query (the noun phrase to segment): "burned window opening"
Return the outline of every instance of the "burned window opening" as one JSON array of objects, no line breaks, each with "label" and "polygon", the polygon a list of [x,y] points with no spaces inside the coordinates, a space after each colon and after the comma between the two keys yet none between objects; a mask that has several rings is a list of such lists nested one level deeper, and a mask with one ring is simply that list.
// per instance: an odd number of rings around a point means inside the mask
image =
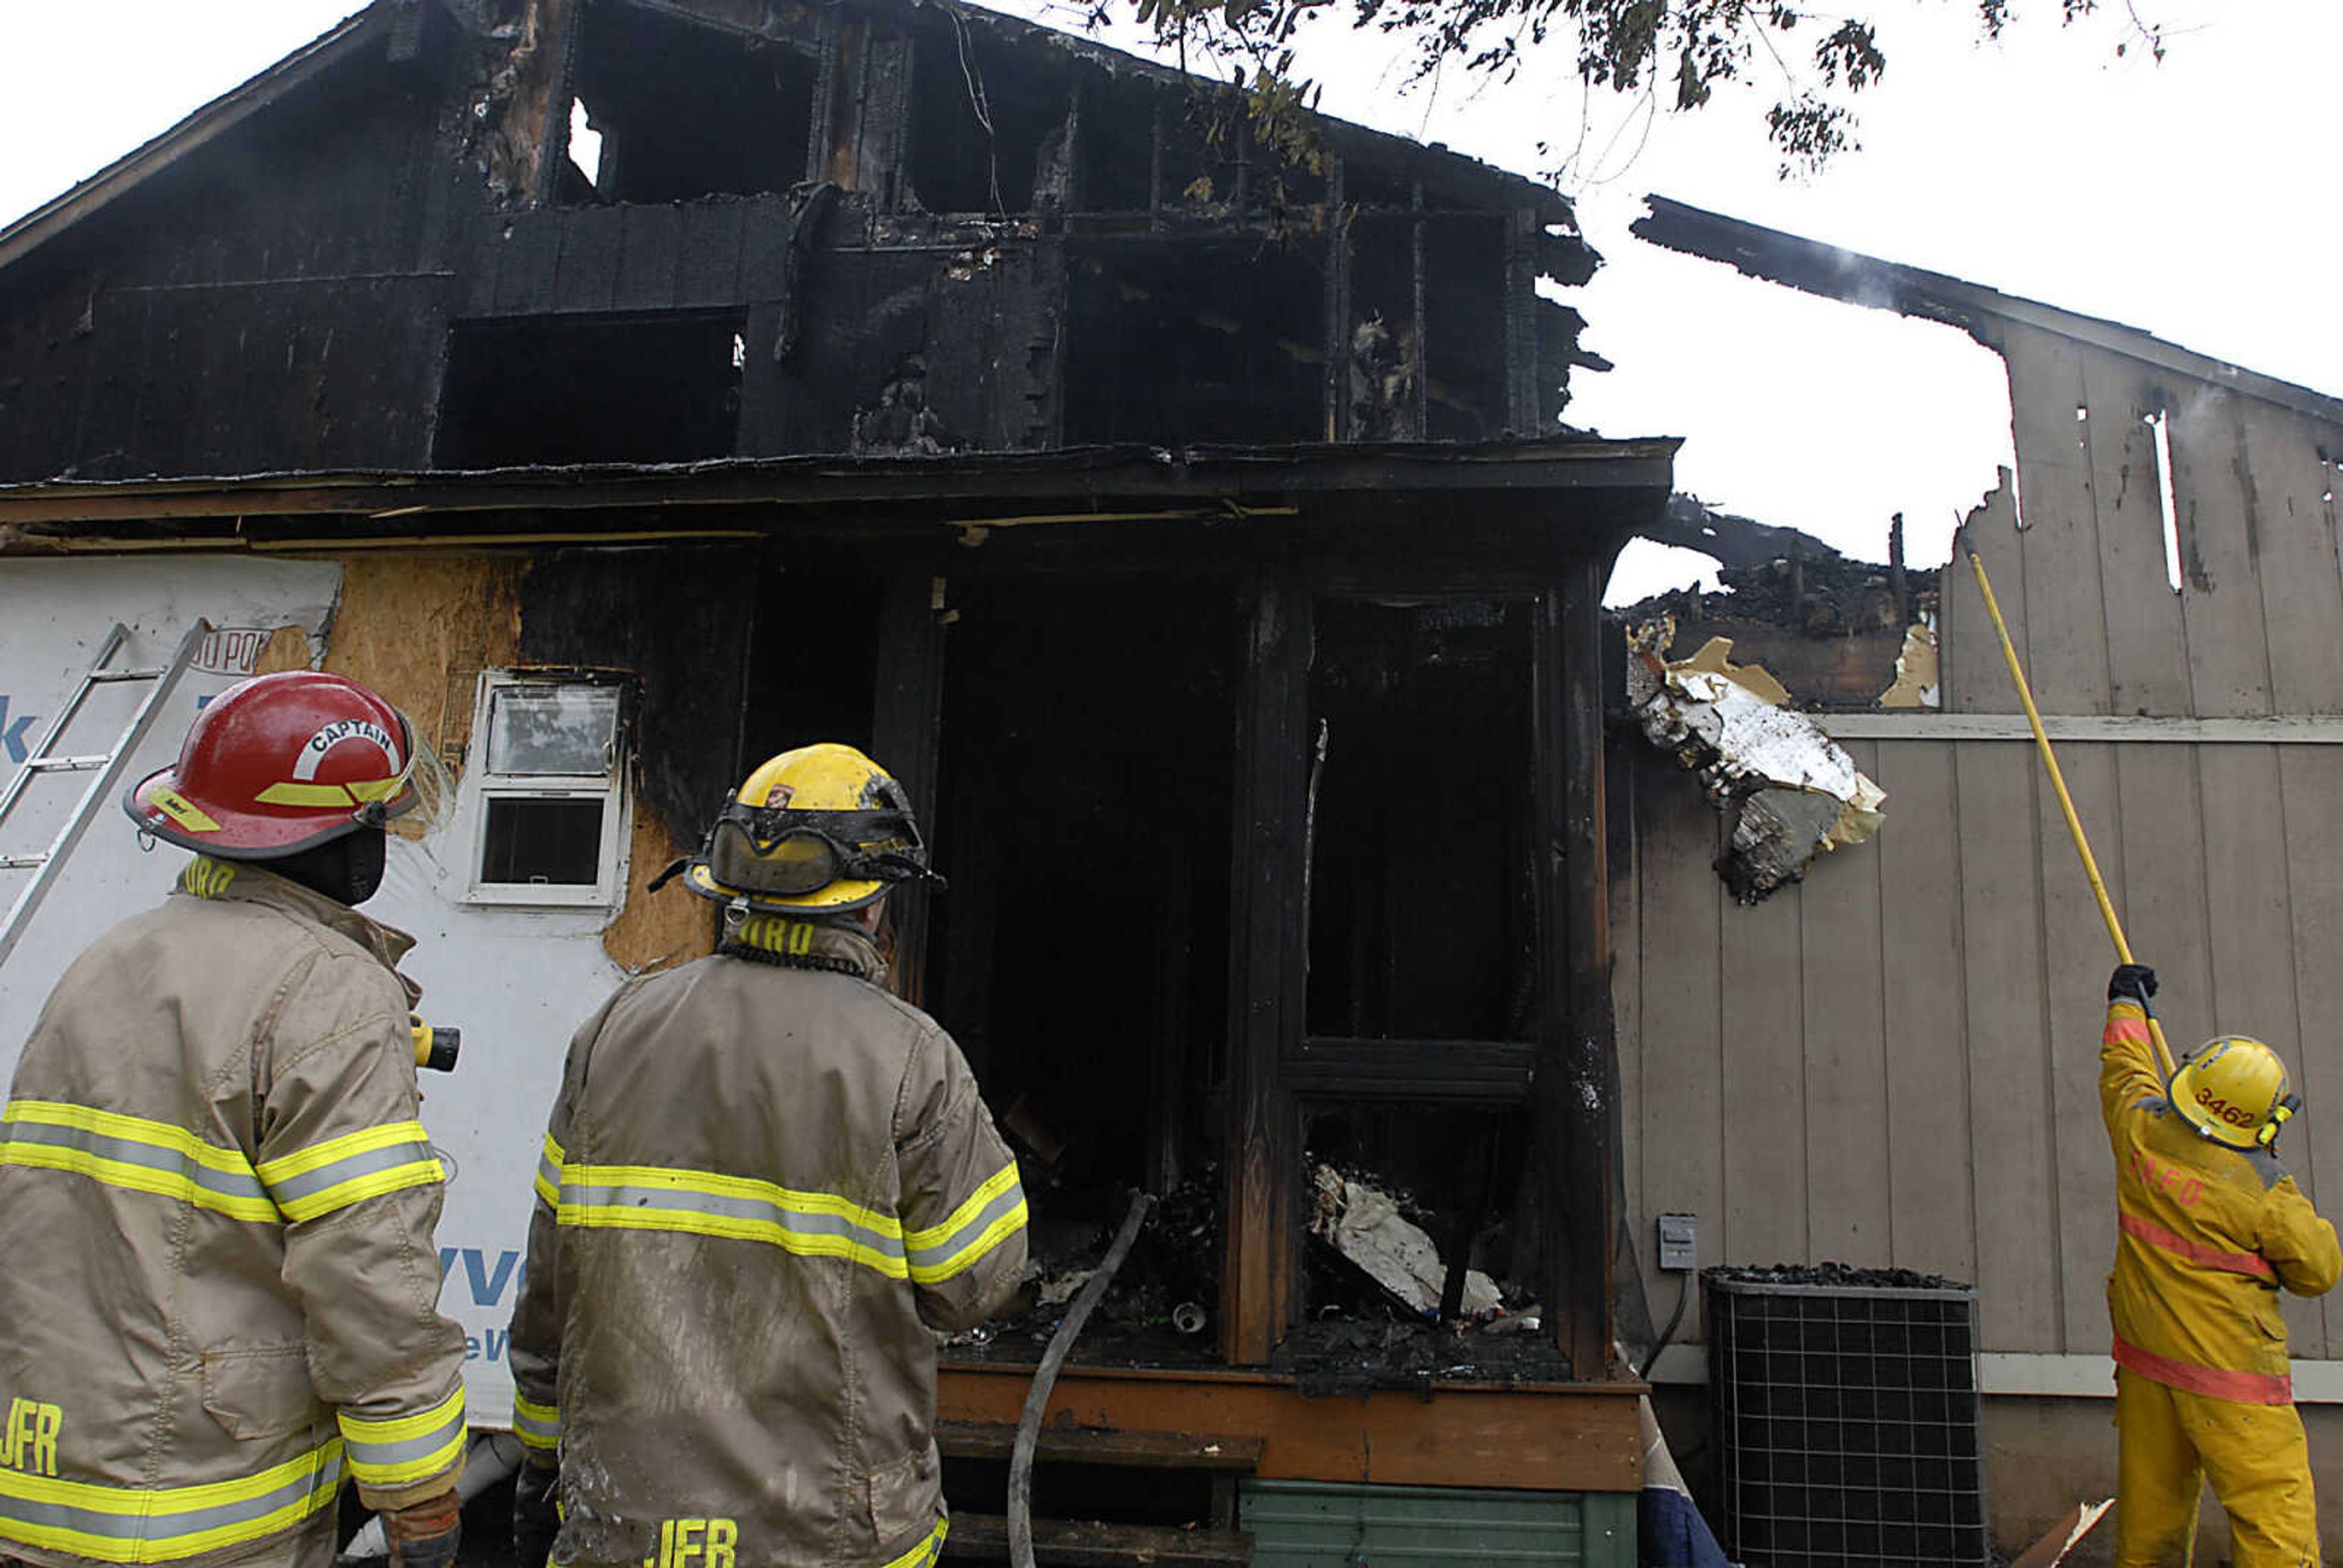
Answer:
[{"label": "burned window opening", "polygon": [[1158,119],[1164,111],[1161,88],[1139,93],[1099,73],[1085,73],[1081,79],[1081,118],[1076,144],[1076,184],[1082,207],[1087,211],[1142,213],[1151,210]]},{"label": "burned window opening", "polygon": [[[1133,1186],[1159,1191],[1167,1207],[1086,1332],[1081,1352],[1165,1361],[1212,1359],[1215,1338],[1167,1322],[1175,1305],[1219,1302],[1219,1121],[1212,1087],[1223,1077],[1229,977],[1225,930],[1233,771],[1235,597],[1226,581],[974,582],[954,578],[955,620],[946,668],[937,853],[950,890],[935,902],[930,950],[940,957],[931,1006],[966,1049],[1002,1127],[1018,1148],[1032,1213],[1034,1262],[1045,1282],[1094,1263]],[[1062,1312],[1062,1299],[1026,1303],[1043,1330]],[[1035,1356],[1041,1344],[1011,1330],[1001,1353]]]},{"label": "burned window opening", "polygon": [[1475,441],[1497,438],[1508,432],[1506,314],[1490,291],[1504,278],[1505,249],[1503,220],[1450,216],[1424,224],[1423,256],[1426,437],[1436,440]]},{"label": "burned window opening", "polygon": [[1310,729],[1326,739],[1313,797],[1310,868],[1308,1030],[1314,1036],[1364,1040],[1520,1041],[1534,1038],[1538,1008],[1529,828],[1532,813],[1530,614],[1523,600],[1326,598],[1318,602],[1311,688]]},{"label": "burned window opening", "polygon": [[592,105],[591,125],[602,136],[598,165],[583,193],[564,192],[564,199],[650,204],[784,192],[806,179],[818,64],[809,47],[625,5],[589,5],[578,39],[576,98]]},{"label": "burned window opening", "polygon": [[1413,250],[1414,225],[1411,218],[1362,215],[1351,224],[1351,304],[1346,374],[1350,437],[1364,441],[1420,439],[1415,384],[1421,373],[1421,334],[1417,329]]},{"label": "burned window opening", "polygon": [[1138,441],[1169,446],[1213,442],[1267,446],[1324,438],[1323,347],[1312,331],[1322,318],[1325,279],[1317,256],[1257,240],[1148,242],[1131,239],[1068,245],[1064,440],[1067,446]]},{"label": "burned window opening", "polygon": [[745,327],[739,313],[678,313],[647,317],[556,317],[460,322],[452,328],[434,466],[462,468],[631,461],[680,461],[732,455],[742,373],[734,348]]},{"label": "burned window opening", "polygon": [[2178,519],[2171,449],[2168,411],[2161,407],[2142,417],[2153,435],[2161,526],[2161,537],[2169,588],[2177,595],[2186,587],[2186,570]]},{"label": "burned window opening", "polygon": [[1001,215],[1033,210],[1038,188],[1066,186],[1072,102],[1063,74],[1020,68],[1022,64],[984,28],[971,28],[957,10],[946,10],[920,31],[915,59],[918,90],[912,95],[907,177],[913,201],[929,212]]}]

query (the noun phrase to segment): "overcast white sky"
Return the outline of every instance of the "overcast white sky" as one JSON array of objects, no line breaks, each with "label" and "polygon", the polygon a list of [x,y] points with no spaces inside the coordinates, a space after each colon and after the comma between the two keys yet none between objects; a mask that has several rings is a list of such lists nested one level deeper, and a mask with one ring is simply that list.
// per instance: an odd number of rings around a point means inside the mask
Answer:
[{"label": "overcast white sky", "polygon": [[[1955,518],[1989,488],[2008,448],[2007,404],[1998,360],[1953,330],[1809,297],[1647,246],[1626,234],[1647,190],[1807,236],[2141,327],[2187,347],[2328,392],[2343,394],[2343,206],[2333,183],[2335,63],[2343,59],[2343,5],[2334,0],[2130,0],[2141,15],[2167,21],[2171,52],[2159,66],[2139,48],[2116,57],[2125,0],[2107,0],[2113,16],[2062,31],[2055,0],[2019,0],[2020,23],[1998,46],[1976,40],[1969,0],[1875,0],[1891,65],[1881,85],[1860,101],[1862,149],[1810,181],[1781,183],[1758,116],[1780,88],[1767,75],[1694,116],[1654,116],[1605,92],[1588,100],[1560,60],[1503,87],[1458,81],[1403,94],[1391,45],[1322,28],[1312,43],[1328,110],[1534,174],[1584,148],[1563,180],[1607,266],[1571,299],[1591,320],[1585,341],[1619,368],[1577,377],[1568,418],[1610,436],[1684,435],[1677,484],[1724,508],[1809,529],[1858,556],[1881,558],[1889,513],[1906,514],[1915,564],[1943,559]],[[0,18],[0,222],[33,208],[333,25],[357,0],[92,0],[45,7],[18,2]],[[1639,571],[1614,597],[1661,587],[1665,567]]]}]

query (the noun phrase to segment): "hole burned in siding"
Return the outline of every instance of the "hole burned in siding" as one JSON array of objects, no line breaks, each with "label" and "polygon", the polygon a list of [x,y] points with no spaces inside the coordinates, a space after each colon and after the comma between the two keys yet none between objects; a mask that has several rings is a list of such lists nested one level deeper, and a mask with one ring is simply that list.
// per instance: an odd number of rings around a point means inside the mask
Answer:
[{"label": "hole burned in siding", "polygon": [[583,99],[575,99],[571,104],[568,150],[571,166],[589,187],[598,186],[603,138],[599,132],[594,128],[590,113]]},{"label": "hole burned in siding", "polygon": [[2186,580],[2179,531],[2170,443],[2168,410],[2159,408],[2143,417],[2154,437],[2162,538],[2168,586],[2175,594],[2182,591]]}]

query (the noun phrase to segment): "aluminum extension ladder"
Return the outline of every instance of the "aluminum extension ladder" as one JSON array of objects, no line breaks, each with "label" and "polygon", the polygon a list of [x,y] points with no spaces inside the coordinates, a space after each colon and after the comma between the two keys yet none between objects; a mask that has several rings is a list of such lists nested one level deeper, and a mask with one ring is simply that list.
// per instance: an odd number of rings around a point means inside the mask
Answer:
[{"label": "aluminum extension ladder", "polygon": [[[49,725],[34,751],[0,794],[0,832],[34,780],[60,773],[92,772],[96,775],[45,852],[32,854],[0,854],[0,870],[31,869],[34,873],[0,920],[0,964],[4,964],[35,911],[63,871],[65,864],[100,806],[112,797],[129,762],[213,628],[207,619],[198,618],[184,636],[168,665],[159,668],[114,668],[113,661],[130,638],[128,627],[116,623],[75,694]],[[59,756],[55,749],[91,693],[100,686],[143,682],[152,685],[109,752]]]}]

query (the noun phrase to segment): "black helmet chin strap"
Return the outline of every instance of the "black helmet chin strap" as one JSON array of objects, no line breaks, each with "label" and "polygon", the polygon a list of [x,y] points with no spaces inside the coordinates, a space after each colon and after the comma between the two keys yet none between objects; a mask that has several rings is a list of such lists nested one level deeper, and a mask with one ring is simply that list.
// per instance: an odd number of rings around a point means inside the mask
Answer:
[{"label": "black helmet chin strap", "polygon": [[325,843],[279,859],[256,862],[264,868],[338,902],[354,908],[370,899],[380,887],[387,867],[387,832],[380,826],[368,826],[340,835]]}]

